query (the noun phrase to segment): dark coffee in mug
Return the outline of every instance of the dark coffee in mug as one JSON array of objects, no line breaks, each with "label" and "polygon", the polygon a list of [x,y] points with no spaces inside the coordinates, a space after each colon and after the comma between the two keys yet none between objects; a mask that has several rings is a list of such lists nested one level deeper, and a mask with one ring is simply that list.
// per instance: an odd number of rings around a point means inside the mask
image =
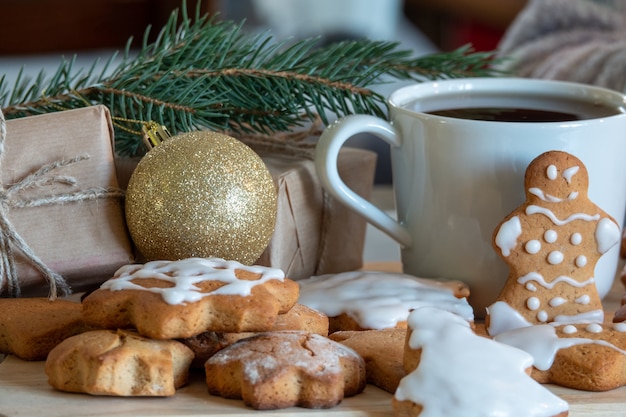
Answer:
[{"label": "dark coffee in mug", "polygon": [[597,103],[593,101],[559,99],[553,97],[549,98],[533,97],[520,95],[518,96],[500,97],[496,94],[484,96],[465,94],[456,96],[438,97],[434,100],[427,100],[415,103],[413,109],[429,114],[459,119],[505,122],[567,122],[607,117],[625,112],[622,106],[610,106],[605,103]]},{"label": "dark coffee in mug", "polygon": [[563,122],[580,120],[586,118],[578,114],[555,111],[518,108],[453,108],[455,109],[442,110],[427,112],[430,114],[447,117],[476,120],[488,121],[511,122]]}]

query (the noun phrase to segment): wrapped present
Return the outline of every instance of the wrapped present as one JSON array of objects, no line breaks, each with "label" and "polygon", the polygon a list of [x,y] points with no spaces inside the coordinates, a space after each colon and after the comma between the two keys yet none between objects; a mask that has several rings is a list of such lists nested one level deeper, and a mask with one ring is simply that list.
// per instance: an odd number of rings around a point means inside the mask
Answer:
[{"label": "wrapped present", "polygon": [[[278,193],[277,221],[274,233],[268,246],[259,259],[258,264],[280,268],[292,279],[300,279],[321,274],[343,272],[362,268],[366,225],[365,219],[344,206],[323,191],[316,174],[314,163],[310,158],[287,156],[279,152],[269,153],[259,151],[261,156],[276,182]],[[367,199],[371,197],[377,156],[374,152],[360,149],[346,147],[341,150],[338,162],[338,171],[345,183],[358,194]],[[120,185],[125,186],[139,160],[135,158],[120,158],[117,163]]]},{"label": "wrapped present", "polygon": [[81,291],[97,285],[110,277],[121,266],[134,260],[132,245],[125,224],[123,208],[123,191],[118,186],[112,144],[113,132],[109,112],[103,105],[47,114],[6,121],[6,131],[1,132],[0,161],[0,191],[2,195],[0,215],[1,296],[33,296],[65,294],[70,290]]},{"label": "wrapped present", "polygon": [[[312,160],[292,158],[276,154],[268,155],[261,154],[262,158],[275,179],[278,190],[278,207],[276,227],[268,247],[257,262],[263,265],[282,268],[291,279],[296,280],[322,274],[343,272],[362,268],[366,225],[363,218],[334,199],[322,189]],[[347,186],[366,199],[370,198],[373,186],[376,162],[376,154],[370,151],[346,147],[341,150],[338,161],[338,171]]]}]

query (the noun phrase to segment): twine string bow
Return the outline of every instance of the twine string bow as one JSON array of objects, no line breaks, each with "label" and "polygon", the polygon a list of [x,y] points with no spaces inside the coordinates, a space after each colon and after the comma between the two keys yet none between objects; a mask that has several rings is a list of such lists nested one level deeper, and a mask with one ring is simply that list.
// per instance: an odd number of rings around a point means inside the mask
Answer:
[{"label": "twine string bow", "polygon": [[[54,184],[58,184],[73,187],[78,183],[74,177],[53,174],[57,170],[80,162],[89,159],[89,155],[83,154],[67,160],[59,160],[42,166],[13,184],[6,186],[0,182],[0,293],[6,288],[10,297],[19,297],[21,293],[19,278],[14,257],[15,249],[19,250],[25,258],[42,276],[49,285],[49,298],[54,299],[58,296],[64,296],[71,293],[71,289],[65,278],[48,267],[34,252],[23,238],[18,233],[8,217],[9,209],[20,208],[28,208],[77,202],[106,198],[122,198],[124,194],[123,190],[115,188],[101,188],[97,187],[81,189],[66,193],[60,193],[28,198],[20,198],[19,193],[25,190],[37,188],[44,188]],[[0,169],[3,161],[7,133],[5,117],[0,109]]]}]

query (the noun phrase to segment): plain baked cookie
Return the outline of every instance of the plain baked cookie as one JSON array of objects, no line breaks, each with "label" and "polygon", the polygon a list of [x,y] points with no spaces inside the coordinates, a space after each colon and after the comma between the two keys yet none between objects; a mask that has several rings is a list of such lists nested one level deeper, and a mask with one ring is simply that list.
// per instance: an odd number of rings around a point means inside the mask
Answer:
[{"label": "plain baked cookie", "polygon": [[241,340],[216,353],[205,364],[206,380],[209,392],[214,395],[232,399],[242,399],[246,405],[259,410],[281,409],[296,406],[308,408],[329,408],[338,404],[346,397],[355,395],[362,391],[366,384],[365,365],[363,359],[353,350],[322,336],[305,332],[290,331],[264,333]]},{"label": "plain baked cookie", "polygon": [[405,376],[403,365],[403,358],[406,335],[406,329],[395,329],[352,331],[340,331],[330,334],[329,338],[353,349],[365,360],[367,382],[391,393],[395,392],[401,378]]},{"label": "plain baked cookie", "polygon": [[473,311],[466,298],[469,294],[468,286],[459,281],[441,281],[419,278],[407,274],[373,271],[352,271],[343,273],[321,275],[298,281],[300,288],[299,302],[322,312],[329,317],[329,333],[342,330],[378,330],[390,328],[405,328],[407,315],[413,309],[428,305],[436,305],[462,316],[470,322],[474,319]]},{"label": "plain baked cookie", "polygon": [[155,339],[187,338],[207,331],[226,332],[267,331],[272,329],[278,314],[288,311],[297,301],[299,288],[295,282],[285,278],[282,270],[258,266],[246,266],[241,263],[214,258],[189,258],[177,261],[154,261],[141,265],[130,265],[120,268],[113,277],[83,300],[83,316],[86,322],[104,328],[135,328],[142,335]]},{"label": "plain baked cookie", "polygon": [[323,336],[327,336],[329,332],[329,319],[326,315],[319,311],[297,302],[290,310],[283,314],[279,314],[271,330],[271,331],[294,330],[299,330],[317,334]]},{"label": "plain baked cookie", "polygon": [[530,377],[527,372],[533,362],[533,357],[523,351],[475,334],[468,322],[457,315],[434,307],[425,307],[413,311],[409,316],[406,342],[403,361],[407,374],[401,381],[392,400],[394,417],[487,416],[562,417],[568,414],[568,404]]},{"label": "plain baked cookie", "polygon": [[589,179],[586,167],[578,158],[566,152],[550,151],[540,155],[531,162],[526,171],[524,184],[526,201],[503,220],[496,229],[493,236],[493,247],[509,267],[509,275],[496,303],[488,308],[487,322],[489,331],[492,335],[511,326],[511,322],[515,321],[517,327],[553,322],[566,323],[585,321],[603,322],[604,314],[594,279],[595,266],[600,257],[620,241],[621,233],[615,220],[590,200],[587,195]]},{"label": "plain baked cookie", "polygon": [[81,305],[75,302],[59,299],[52,301],[46,298],[0,298],[0,310],[2,317],[0,321],[0,353],[12,354],[24,360],[45,360],[51,349],[68,337],[94,329],[83,322],[81,311]]},{"label": "plain baked cookie", "polygon": [[187,382],[189,367],[193,357],[192,351],[180,342],[168,340],[151,340],[127,331],[98,330],[83,333],[69,338],[58,345],[50,352],[45,364],[45,370],[50,386],[62,391],[114,396],[171,396],[175,394],[175,390]]}]

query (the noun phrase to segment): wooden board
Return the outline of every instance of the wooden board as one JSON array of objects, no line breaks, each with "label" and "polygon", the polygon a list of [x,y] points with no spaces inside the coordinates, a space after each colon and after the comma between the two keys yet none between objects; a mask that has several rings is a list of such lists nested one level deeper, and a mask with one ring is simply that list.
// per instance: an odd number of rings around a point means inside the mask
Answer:
[{"label": "wooden board", "polygon": [[[99,397],[82,394],[63,393],[55,390],[48,385],[43,362],[26,362],[10,356],[0,366],[0,417],[34,417],[44,415],[48,417],[133,417],[163,416],[174,417],[203,416],[253,416],[265,413],[247,408],[240,400],[227,400],[212,396],[208,393],[201,374],[194,374],[189,385],[180,389],[174,397],[166,398],[133,398]],[[271,415],[299,417],[309,415],[321,415],[331,417],[391,416],[391,395],[369,384],[364,392],[354,397],[345,399],[339,406],[326,410],[312,410],[297,408],[271,411]],[[626,408],[626,387],[607,392],[596,393],[579,391],[553,386],[547,387],[570,403],[570,417],[611,417],[624,416]]]},{"label": "wooden board", "polygon": [[[56,391],[48,385],[44,370],[44,362],[28,362],[9,356],[0,366],[0,417],[33,417],[37,416],[56,417],[132,417],[165,416],[171,417],[204,416],[249,416],[263,413],[246,407],[240,400],[227,400],[210,395],[200,373],[193,375],[189,385],[180,389],[174,397],[164,398],[135,398],[101,397]],[[373,386],[368,386],[362,394],[345,400],[337,407],[323,411],[323,415],[329,417],[348,416],[352,417],[365,416],[389,416],[391,411],[391,395]],[[271,415],[290,416],[317,415],[322,411],[297,408],[271,411]]]},{"label": "wooden board", "polygon": [[[133,398],[101,397],[60,392],[53,389],[48,385],[43,362],[28,362],[9,356],[0,365],[0,417],[37,417],[43,415],[50,417],[83,417],[87,415],[95,417],[137,417],[160,416],[177,417],[200,416],[254,416],[269,413],[252,410],[238,400],[226,400],[208,394],[201,372],[193,375],[189,385],[180,389],[173,398]],[[321,415],[331,417],[392,416],[391,395],[369,384],[364,392],[354,397],[345,399],[339,406],[326,410],[312,410],[297,408],[270,411],[270,415],[290,416]],[[599,393],[578,391],[555,386],[547,387],[570,404],[570,417],[614,417],[626,415],[626,387]],[[607,316],[612,315],[618,305],[623,289],[622,283],[616,282],[614,288],[604,301]],[[397,270],[395,266],[384,264],[368,265],[368,269]]]}]

